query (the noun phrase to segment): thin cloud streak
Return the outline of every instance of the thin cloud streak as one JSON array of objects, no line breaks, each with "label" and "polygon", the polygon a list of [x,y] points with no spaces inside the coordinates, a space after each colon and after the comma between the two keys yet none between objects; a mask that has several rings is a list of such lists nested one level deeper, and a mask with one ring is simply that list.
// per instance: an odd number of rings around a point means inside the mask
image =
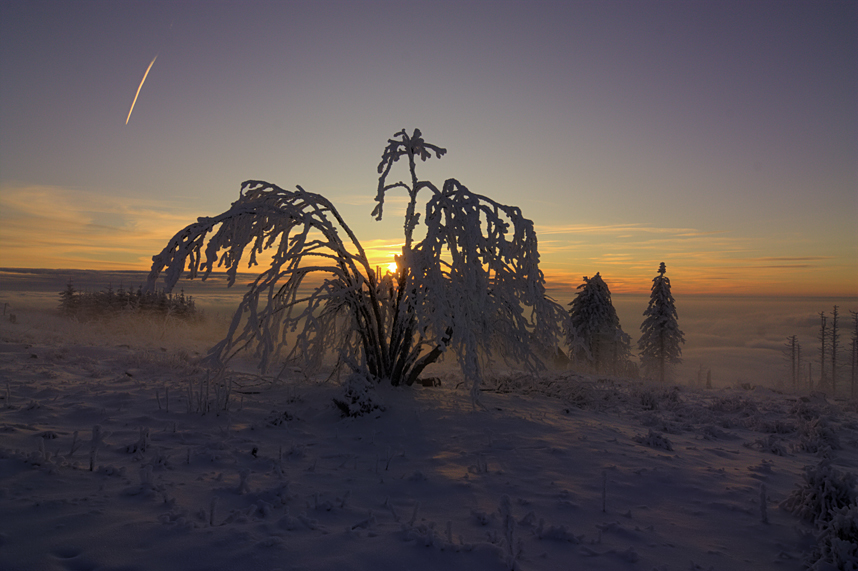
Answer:
[{"label": "thin cloud streak", "polygon": [[[562,225],[543,225],[537,224],[535,227],[538,235],[551,234],[611,234],[618,238],[632,236],[636,233],[667,234],[682,237],[694,237],[707,236],[727,233],[727,231],[703,231],[691,228],[670,228],[656,227],[639,224],[617,224],[595,225],[582,224]],[[625,236],[617,236],[617,233],[630,233]]]},{"label": "thin cloud streak", "polygon": [[[828,295],[858,295],[856,268],[848,266],[835,256],[807,255],[781,256],[765,254],[761,249],[773,247],[767,242],[752,241],[731,231],[690,228],[660,228],[642,224],[571,224],[573,225],[537,226],[537,233],[540,238],[541,266],[552,287],[577,288],[584,276],[600,272],[613,291],[620,293],[647,293],[659,261],[667,262],[672,282],[687,293],[728,294],[750,294],[767,292],[776,295],[809,293],[822,286]],[[793,243],[786,235],[778,248],[800,252],[807,247],[800,242]]]}]

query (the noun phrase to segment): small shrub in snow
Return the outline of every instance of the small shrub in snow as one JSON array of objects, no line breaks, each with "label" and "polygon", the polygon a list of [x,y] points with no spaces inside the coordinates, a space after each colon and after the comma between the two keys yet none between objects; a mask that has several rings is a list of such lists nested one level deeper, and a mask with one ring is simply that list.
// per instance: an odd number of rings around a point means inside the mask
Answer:
[{"label": "small shrub in snow", "polygon": [[597,399],[593,386],[588,382],[576,381],[568,382],[568,386],[564,387],[562,395],[564,401],[574,407],[584,410],[592,408]]},{"label": "small shrub in snow", "polygon": [[272,411],[266,421],[266,426],[276,427],[284,425],[293,420],[295,418],[287,411],[280,412],[276,411]]},{"label": "small shrub in snow", "polygon": [[659,431],[678,435],[691,427],[670,420],[657,413],[646,413],[641,418],[641,424],[646,427]]},{"label": "small shrub in snow", "polygon": [[563,525],[557,526],[551,525],[547,527],[545,525],[544,519],[540,519],[539,525],[534,532],[537,537],[542,540],[552,540],[577,544],[581,543],[583,536],[576,536]]},{"label": "small shrub in snow", "polygon": [[444,548],[445,544],[444,540],[441,536],[435,529],[435,522],[421,523],[414,525],[402,525],[401,536],[404,541],[414,541],[427,547],[435,547]]},{"label": "small shrub in snow", "polygon": [[816,454],[825,454],[833,450],[837,450],[841,449],[839,437],[836,430],[823,418],[814,418],[813,420],[807,421],[800,421],[799,430],[800,434],[797,449]]},{"label": "small shrub in snow", "polygon": [[641,406],[645,410],[649,410],[653,411],[660,410],[672,410],[677,408],[681,403],[679,387],[675,386],[670,389],[663,388],[657,389],[644,389],[640,391],[638,396]]},{"label": "small shrub in snow", "polygon": [[484,526],[488,525],[493,522],[495,518],[495,514],[489,514],[483,511],[477,510],[472,510],[471,514],[474,519],[479,525]]},{"label": "small shrub in snow", "polygon": [[673,446],[669,439],[661,434],[650,429],[646,436],[640,435],[633,438],[634,441],[653,448],[657,448],[669,451],[673,451]]},{"label": "small shrub in snow", "polygon": [[187,510],[178,510],[159,515],[158,519],[162,524],[177,529],[189,531],[197,527],[195,523],[188,518]]},{"label": "small shrub in snow", "polygon": [[788,454],[787,449],[781,438],[773,434],[771,434],[763,438],[756,439],[754,443],[744,443],[745,447],[749,448],[753,448],[780,456],[787,456]]},{"label": "small shrub in snow", "polygon": [[832,569],[847,571],[858,571],[858,505],[830,510],[831,518],[822,525],[817,536],[817,545],[810,558],[810,568],[814,571],[825,571]]},{"label": "small shrub in snow", "polygon": [[641,405],[644,410],[658,410],[658,401],[653,391],[644,391],[640,396]]},{"label": "small shrub in snow", "polygon": [[843,508],[854,507],[858,501],[858,495],[855,490],[856,478],[854,474],[849,472],[842,473],[831,466],[829,459],[825,459],[815,466],[805,467],[804,484],[790,494],[781,506],[790,512],[807,521],[815,523],[819,526],[832,518],[835,511]]},{"label": "small shrub in snow", "polygon": [[786,421],[779,418],[769,419],[754,417],[750,417],[742,424],[747,428],[759,432],[775,434],[789,434],[794,433],[797,429],[795,422]]},{"label": "small shrub in snow", "polygon": [[99,466],[96,473],[108,476],[119,477],[125,477],[126,471],[126,466],[117,467],[110,465],[106,465],[104,466]]},{"label": "small shrub in snow", "polygon": [[134,443],[126,446],[126,452],[131,453],[146,452],[151,443],[149,427],[141,427],[138,440]]},{"label": "small shrub in snow", "polygon": [[753,416],[759,414],[758,406],[751,400],[738,396],[729,396],[731,397],[716,398],[709,408],[713,411],[727,413],[737,413],[744,417]]},{"label": "small shrub in snow", "polygon": [[363,373],[352,373],[348,378],[344,386],[344,393],[342,397],[333,399],[334,403],[341,412],[343,417],[356,417],[371,413],[376,410],[385,411],[385,406],[374,385]]},{"label": "small shrub in snow", "polygon": [[726,432],[713,425],[703,425],[700,430],[701,437],[705,440],[709,440],[736,439],[737,437],[735,434]]},{"label": "small shrub in snow", "polygon": [[808,421],[818,418],[828,410],[828,406],[823,395],[816,394],[811,397],[803,397],[794,404],[789,411],[791,415],[795,416],[800,419]]}]

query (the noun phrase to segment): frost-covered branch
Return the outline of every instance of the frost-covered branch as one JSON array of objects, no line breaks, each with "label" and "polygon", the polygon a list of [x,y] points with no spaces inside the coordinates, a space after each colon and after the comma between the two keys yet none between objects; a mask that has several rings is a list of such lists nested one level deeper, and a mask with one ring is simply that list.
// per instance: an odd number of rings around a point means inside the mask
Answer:
[{"label": "frost-covered branch", "polygon": [[[307,365],[318,366],[327,352],[337,351],[341,360],[379,380],[409,385],[447,350],[454,350],[466,376],[472,381],[475,394],[481,379],[481,360],[492,358],[502,346],[501,358],[537,369],[542,365],[535,348],[555,348],[563,309],[546,296],[533,222],[523,217],[520,210],[471,192],[455,179],[448,179],[440,189],[416,176],[416,159],[440,158],[447,151],[424,141],[418,129],[410,136],[403,130],[388,142],[377,170],[380,175],[373,217],[381,220],[386,193],[404,190],[409,199],[404,222],[405,242],[396,274],[376,275],[355,235],[326,197],[302,190],[288,191],[262,181],[245,181],[239,200],[220,216],[204,218],[180,231],[154,259],[149,281],[152,285],[163,271],[168,291],[184,272],[205,278],[217,267],[225,267],[231,286],[245,254],[249,266],[256,265],[256,255],[273,249],[271,265],[252,282],[235,315],[226,338],[211,351],[212,361],[221,364],[246,345],[256,348],[263,369],[277,359],[302,358]],[[410,181],[387,182],[393,166],[407,156]],[[414,235],[421,221],[416,202],[421,190],[428,191],[422,237]]]},{"label": "frost-covered branch", "polygon": [[[277,357],[289,359],[300,356],[309,364],[319,364],[326,351],[338,344],[336,340],[344,335],[342,346],[351,347],[354,341],[344,310],[364,296],[375,298],[375,275],[360,244],[334,207],[325,197],[302,190],[288,191],[261,181],[243,182],[241,197],[224,214],[199,220],[176,234],[161,253],[154,257],[148,283],[153,284],[163,270],[168,292],[186,268],[191,278],[201,274],[204,280],[216,266],[226,268],[229,286],[233,284],[243,258],[249,250],[248,268],[256,264],[256,256],[269,248],[274,250],[270,267],[259,275],[250,286],[233,318],[227,337],[211,351],[212,362],[221,364],[239,348],[248,344],[255,345],[264,369]],[[360,311],[351,317],[363,321],[362,329],[367,336],[378,330],[378,316],[372,312]],[[313,276],[316,283],[310,283],[311,293],[306,295],[308,276]],[[297,342],[287,343],[288,333],[297,333]],[[339,236],[348,235],[351,251]],[[325,276],[318,285],[318,274]]]}]

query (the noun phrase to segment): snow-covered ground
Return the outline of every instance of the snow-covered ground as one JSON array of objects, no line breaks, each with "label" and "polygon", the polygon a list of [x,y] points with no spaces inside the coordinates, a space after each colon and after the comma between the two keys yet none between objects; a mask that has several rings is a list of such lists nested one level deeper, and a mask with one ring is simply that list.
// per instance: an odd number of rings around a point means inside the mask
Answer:
[{"label": "snow-covered ground", "polygon": [[778,505],[804,482],[804,466],[817,466],[826,455],[837,472],[855,472],[858,464],[858,408],[854,402],[829,400],[823,395],[784,395],[765,389],[694,390],[583,377],[560,371],[536,380],[513,372],[497,377],[482,395],[483,408],[475,409],[455,374],[441,374],[442,386],[378,391],[385,408],[360,418],[342,418],[332,399],[342,396],[340,382],[288,371],[279,379],[256,376],[245,362],[216,380],[195,365],[195,359],[222,331],[210,321],[198,326],[128,318],[96,323],[73,323],[45,312],[30,311],[0,323],[0,570],[17,571],[257,569],[490,570],[640,569],[681,570],[803,569],[803,554],[816,544],[813,526]]}]

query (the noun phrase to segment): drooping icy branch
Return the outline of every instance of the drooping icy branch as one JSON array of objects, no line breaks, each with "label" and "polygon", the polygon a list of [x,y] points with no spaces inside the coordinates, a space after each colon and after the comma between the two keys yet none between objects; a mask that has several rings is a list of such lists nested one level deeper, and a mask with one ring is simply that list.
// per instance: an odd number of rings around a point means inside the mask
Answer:
[{"label": "drooping icy branch", "polygon": [[[192,278],[201,273],[204,280],[217,267],[225,267],[229,285],[233,284],[244,256],[249,249],[248,267],[256,265],[256,256],[267,249],[274,249],[271,266],[256,278],[245,295],[230,327],[228,337],[212,351],[217,362],[244,342],[257,342],[263,367],[285,347],[286,333],[298,330],[300,342],[295,344],[288,355],[295,356],[296,349],[305,350],[310,360],[318,360],[331,345],[331,328],[336,325],[335,308],[344,308],[349,301],[364,295],[375,297],[374,275],[358,240],[331,203],[325,197],[302,190],[288,191],[261,181],[243,182],[241,196],[229,210],[218,216],[200,219],[177,233],[160,254],[154,257],[149,279],[150,286],[163,271],[166,290],[170,291],[186,268]],[[298,295],[307,277],[319,273],[329,275],[308,295]],[[363,311],[359,318],[373,322],[377,316]],[[341,232],[347,236],[354,253],[350,252],[340,237]],[[235,335],[243,319],[245,323],[243,331]],[[327,319],[319,317],[325,308]]]},{"label": "drooping icy branch", "polygon": [[[425,367],[450,348],[455,350],[463,371],[476,392],[481,380],[481,359],[491,359],[502,346],[501,356],[537,369],[541,364],[536,347],[554,348],[564,310],[546,296],[533,223],[516,207],[503,205],[470,191],[455,179],[448,179],[440,188],[416,176],[416,160],[443,156],[447,151],[424,141],[418,129],[410,136],[403,130],[388,142],[377,170],[380,174],[374,216],[381,220],[386,193],[402,190],[409,194],[404,223],[405,240],[396,275],[377,276],[356,237],[327,198],[303,190],[287,191],[263,181],[244,182],[240,198],[223,215],[200,219],[179,232],[153,260],[150,285],[164,272],[168,290],[186,269],[192,278],[201,272],[204,279],[217,267],[225,267],[231,286],[244,256],[251,267],[261,251],[274,250],[271,265],[250,284],[224,340],[212,350],[212,358],[219,364],[247,344],[258,350],[263,368],[279,357],[302,358],[307,365],[318,365],[327,351],[339,351],[340,360],[394,384],[412,384]],[[410,181],[387,182],[393,165],[407,156]],[[414,238],[421,214],[417,210],[417,197],[426,189],[423,239]]]}]

